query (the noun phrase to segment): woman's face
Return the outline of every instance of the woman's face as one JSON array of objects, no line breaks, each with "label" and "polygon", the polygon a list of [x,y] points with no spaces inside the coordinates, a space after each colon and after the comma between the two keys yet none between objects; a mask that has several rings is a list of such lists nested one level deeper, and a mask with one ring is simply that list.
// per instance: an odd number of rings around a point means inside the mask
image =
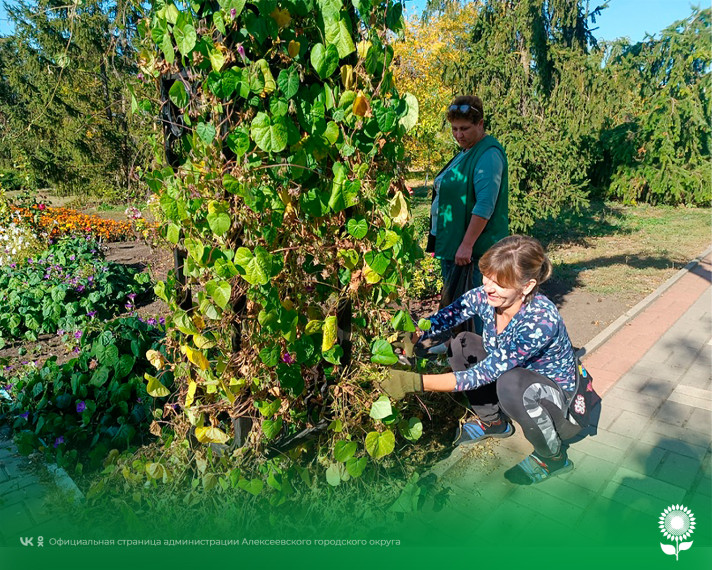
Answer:
[{"label": "woman's face", "polygon": [[453,136],[460,147],[464,150],[466,150],[472,147],[484,137],[484,120],[474,123],[466,119],[453,119],[450,123]]},{"label": "woman's face", "polygon": [[519,288],[512,288],[501,286],[491,277],[483,275],[483,286],[487,296],[487,300],[488,304],[496,309],[503,310],[516,306],[521,306],[523,297],[531,291],[535,285],[535,281],[531,280],[524,286]]}]

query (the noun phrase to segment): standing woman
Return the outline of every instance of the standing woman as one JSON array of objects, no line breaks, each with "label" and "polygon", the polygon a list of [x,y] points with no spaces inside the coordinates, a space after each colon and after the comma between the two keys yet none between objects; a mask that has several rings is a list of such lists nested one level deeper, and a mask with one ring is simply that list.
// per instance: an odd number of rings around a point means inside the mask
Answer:
[{"label": "standing woman", "polygon": [[[498,141],[492,136],[485,133],[483,107],[481,99],[475,96],[459,96],[454,99],[448,108],[447,119],[450,123],[453,136],[461,150],[434,178],[431,224],[427,250],[440,259],[444,286],[442,307],[450,303],[458,296],[473,287],[481,285],[481,277],[477,262],[486,250],[508,234],[508,167],[506,153]],[[461,271],[465,271],[468,277],[458,295],[452,294]]]},{"label": "standing woman", "polygon": [[487,251],[479,261],[484,285],[469,291],[430,318],[431,327],[420,340],[450,329],[478,314],[484,322],[483,336],[464,331],[450,343],[452,373],[422,375],[408,371],[391,370],[391,377],[382,383],[382,389],[396,399],[409,392],[426,391],[448,392],[461,391],[477,396],[477,402],[470,405],[478,417],[477,421],[463,424],[455,444],[475,443],[489,437],[503,438],[514,434],[513,419],[520,425],[526,438],[534,447],[533,453],[504,474],[507,479],[516,484],[531,484],[573,469],[561,441],[576,436],[580,428],[566,416],[577,387],[575,355],[566,328],[556,307],[546,296],[537,293],[538,287],[551,275],[551,265],[540,243],[534,238],[515,235],[502,240]]}]

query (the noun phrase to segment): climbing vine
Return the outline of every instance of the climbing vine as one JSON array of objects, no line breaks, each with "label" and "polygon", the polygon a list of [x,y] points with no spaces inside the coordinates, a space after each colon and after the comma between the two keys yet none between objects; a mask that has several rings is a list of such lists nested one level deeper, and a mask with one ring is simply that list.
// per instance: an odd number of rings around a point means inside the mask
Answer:
[{"label": "climbing vine", "polygon": [[410,280],[409,269],[420,255],[409,221],[408,196],[399,164],[404,154],[401,138],[418,120],[416,97],[396,91],[390,67],[394,52],[388,41],[403,28],[400,2],[361,0],[254,1],[220,0],[216,2],[156,3],[150,17],[139,26],[146,45],[140,54],[142,73],[155,79],[162,96],[160,116],[165,138],[164,161],[143,177],[159,198],[164,238],[176,246],[176,271],[156,286],[156,293],[168,302],[172,314],[167,331],[167,361],[158,358],[156,375],[149,378],[155,396],[165,396],[160,377],[171,370],[179,387],[162,417],[178,432],[201,443],[296,457],[312,437],[326,433],[330,456],[323,462],[330,485],[362,474],[370,458],[378,460],[393,452],[396,436],[415,440],[422,429],[418,418],[403,418],[375,388],[384,366],[396,363],[390,333],[414,329],[408,312],[399,303]]}]

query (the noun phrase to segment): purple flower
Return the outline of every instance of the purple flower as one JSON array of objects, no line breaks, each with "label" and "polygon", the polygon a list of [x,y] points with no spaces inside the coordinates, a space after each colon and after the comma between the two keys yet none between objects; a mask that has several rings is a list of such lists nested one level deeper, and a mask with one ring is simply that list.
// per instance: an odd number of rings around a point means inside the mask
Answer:
[{"label": "purple flower", "polygon": [[125,308],[128,310],[131,310],[133,307],[132,302],[131,304],[130,302],[125,304]]},{"label": "purple flower", "polygon": [[97,312],[98,311],[91,311],[87,313],[87,317],[88,316],[92,318],[96,316]]},{"label": "purple flower", "polygon": [[86,405],[84,401],[79,401],[76,406],[76,409],[77,413],[81,413],[86,409]]},{"label": "purple flower", "polygon": [[79,354],[81,351],[79,347],[75,347],[72,351],[74,353]]},{"label": "purple flower", "polygon": [[13,269],[17,268],[16,267],[16,263],[11,263],[10,266]]},{"label": "purple flower", "polygon": [[155,326],[157,323],[156,319],[154,318],[148,318],[146,322],[148,325]]},{"label": "purple flower", "polygon": [[244,64],[246,57],[246,56],[244,48],[240,43],[237,47],[237,51],[243,61]]},{"label": "purple flower", "polygon": [[84,285],[78,285],[76,289],[76,291],[80,293],[84,291],[85,288]]},{"label": "purple flower", "polygon": [[54,443],[54,448],[57,448],[59,445],[64,443],[64,439],[63,436],[58,436],[60,437],[57,437]]},{"label": "purple flower", "polygon": [[136,294],[134,293],[132,293],[128,295],[128,298],[132,301],[136,298]]},{"label": "purple flower", "polygon": [[296,361],[295,360],[289,352],[287,352],[282,355],[282,361],[287,364],[292,364]]},{"label": "purple flower", "polygon": [[138,79],[143,82],[144,76],[142,73],[138,73],[137,78]]},{"label": "purple flower", "polygon": [[83,334],[81,330],[78,330],[74,332],[74,338],[78,340],[81,339],[82,335]]},{"label": "purple flower", "polygon": [[72,255],[68,258],[72,261],[76,260],[75,259],[75,255]]},{"label": "purple flower", "polygon": [[230,16],[235,19],[237,12],[235,8],[231,8],[230,12]]},{"label": "purple flower", "polygon": [[34,262],[32,258],[28,258],[28,260],[27,260],[29,264],[33,264]]},{"label": "purple flower", "polygon": [[19,415],[19,416],[24,419],[27,420],[29,416],[29,412],[27,411],[24,412]]},{"label": "purple flower", "polygon": [[165,319],[164,317],[160,317],[159,322],[160,325],[164,325],[165,323]]}]

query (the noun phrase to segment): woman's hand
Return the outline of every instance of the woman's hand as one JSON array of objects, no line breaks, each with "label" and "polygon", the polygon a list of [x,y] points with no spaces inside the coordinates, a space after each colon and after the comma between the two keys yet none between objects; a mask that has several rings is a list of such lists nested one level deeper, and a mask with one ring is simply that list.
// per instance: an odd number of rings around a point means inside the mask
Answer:
[{"label": "woman's hand", "polygon": [[455,255],[455,265],[462,266],[470,264],[472,261],[472,245],[467,243],[463,241],[459,247]]}]

